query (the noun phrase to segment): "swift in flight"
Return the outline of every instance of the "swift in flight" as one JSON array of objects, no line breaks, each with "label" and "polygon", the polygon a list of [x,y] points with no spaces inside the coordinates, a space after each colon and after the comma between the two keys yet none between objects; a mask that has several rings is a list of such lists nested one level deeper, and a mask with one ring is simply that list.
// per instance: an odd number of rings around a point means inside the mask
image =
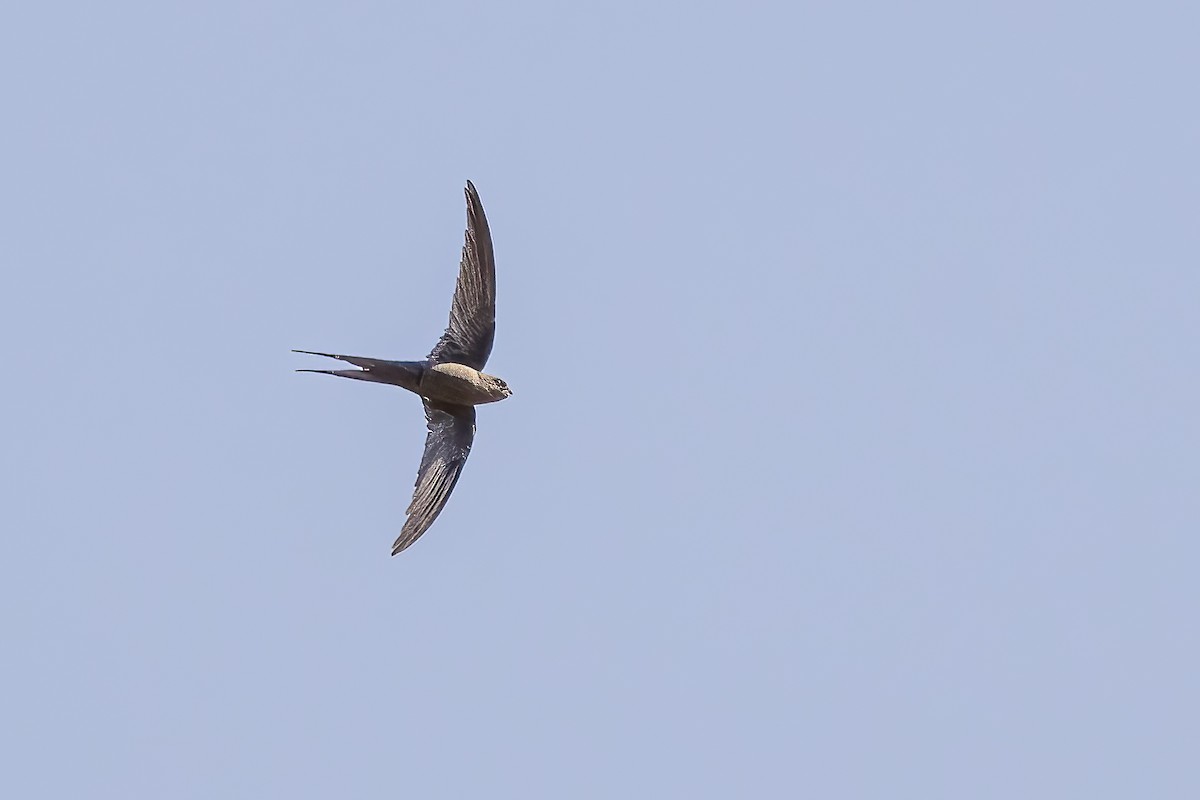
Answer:
[{"label": "swift in flight", "polygon": [[474,185],[466,183],[467,224],[461,262],[450,313],[449,325],[426,359],[417,361],[398,361],[298,350],[292,351],[337,359],[353,365],[355,369],[319,370],[298,370],[395,385],[420,395],[424,406],[428,433],[412,500],[406,511],[406,520],[391,552],[394,556],[408,547],[428,529],[444,507],[460,475],[471,448],[475,431],[475,406],[507,399],[512,394],[505,381],[482,372],[492,349],[495,329],[495,269],[492,241],[484,210]]}]

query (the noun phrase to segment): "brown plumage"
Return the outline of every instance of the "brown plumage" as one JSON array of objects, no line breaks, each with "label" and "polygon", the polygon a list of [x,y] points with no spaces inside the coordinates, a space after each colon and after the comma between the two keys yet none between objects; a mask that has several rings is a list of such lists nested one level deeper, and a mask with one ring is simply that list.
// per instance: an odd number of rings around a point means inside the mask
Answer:
[{"label": "brown plumage", "polygon": [[415,542],[439,516],[457,482],[472,445],[475,431],[475,406],[504,399],[512,395],[504,380],[482,373],[494,341],[496,288],[494,256],[491,236],[484,210],[474,185],[466,183],[467,223],[460,267],[447,328],[424,361],[397,361],[305,351],[293,351],[339,359],[359,368],[343,370],[301,370],[399,386],[421,396],[424,405],[428,433],[411,503],[406,510],[406,519],[391,552],[394,556]]}]

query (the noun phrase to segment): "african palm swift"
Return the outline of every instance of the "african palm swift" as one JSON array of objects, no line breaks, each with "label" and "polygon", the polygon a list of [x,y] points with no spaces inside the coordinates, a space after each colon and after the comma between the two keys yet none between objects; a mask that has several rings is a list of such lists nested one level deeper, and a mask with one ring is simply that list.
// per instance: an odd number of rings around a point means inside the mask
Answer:
[{"label": "african palm swift", "polygon": [[492,349],[495,329],[495,273],[492,241],[484,210],[474,185],[466,183],[467,224],[459,271],[447,328],[424,361],[397,361],[306,351],[292,351],[334,358],[354,365],[357,369],[327,370],[300,370],[399,386],[422,397],[428,432],[412,500],[406,511],[406,520],[391,552],[394,556],[410,546],[428,529],[441,512],[455,486],[471,448],[475,430],[475,405],[500,401],[512,395],[505,381],[482,372]]}]

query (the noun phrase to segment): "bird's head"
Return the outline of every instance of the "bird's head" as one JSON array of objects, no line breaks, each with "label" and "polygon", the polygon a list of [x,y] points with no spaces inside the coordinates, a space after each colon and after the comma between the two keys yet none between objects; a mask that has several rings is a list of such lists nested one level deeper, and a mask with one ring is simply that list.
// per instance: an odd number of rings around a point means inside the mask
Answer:
[{"label": "bird's head", "polygon": [[498,401],[510,397],[512,393],[506,382],[497,377],[480,373],[480,377],[484,383],[487,392],[493,397],[493,401]]}]

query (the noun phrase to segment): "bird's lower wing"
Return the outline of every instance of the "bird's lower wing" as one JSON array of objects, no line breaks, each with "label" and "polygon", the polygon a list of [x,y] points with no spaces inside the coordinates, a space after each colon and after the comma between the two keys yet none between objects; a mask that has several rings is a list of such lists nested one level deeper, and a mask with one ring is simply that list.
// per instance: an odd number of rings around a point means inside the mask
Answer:
[{"label": "bird's lower wing", "polygon": [[432,402],[424,400],[428,434],[412,500],[406,512],[407,518],[400,535],[394,543],[392,555],[396,555],[412,544],[430,527],[445,505],[456,484],[471,448],[475,430],[475,407]]}]

